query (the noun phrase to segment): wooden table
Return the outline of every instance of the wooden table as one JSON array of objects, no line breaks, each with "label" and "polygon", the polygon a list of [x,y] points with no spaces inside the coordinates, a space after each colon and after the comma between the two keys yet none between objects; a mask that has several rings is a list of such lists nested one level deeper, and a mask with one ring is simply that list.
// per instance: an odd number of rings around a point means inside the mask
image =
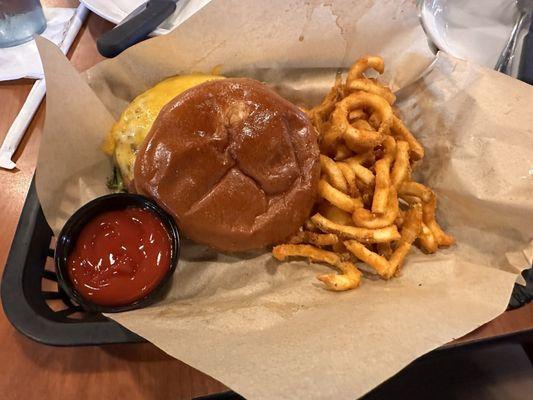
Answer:
[{"label": "wooden table", "polygon": [[[117,345],[77,348],[56,348],[37,344],[15,331],[1,311],[0,313],[0,359],[0,397],[4,399],[72,399],[119,398],[125,396],[129,399],[188,399],[192,397],[227,390],[223,384],[168,356],[151,344]],[[0,219],[3,228],[0,243],[0,270],[4,267],[21,211],[36,165],[44,118],[44,104],[39,110],[14,158],[18,168],[13,171],[0,170]],[[102,59],[95,48],[95,39],[102,33],[112,28],[111,24],[91,13],[69,52],[69,57],[74,66],[80,71],[87,69]],[[517,310],[507,312],[458,341],[469,341],[521,332],[533,328],[533,303]],[[0,117],[0,140],[4,137],[13,120],[24,102],[33,82],[29,80],[0,83],[0,101],[2,113]],[[76,0],[49,0],[42,3],[51,6],[77,6]]]}]

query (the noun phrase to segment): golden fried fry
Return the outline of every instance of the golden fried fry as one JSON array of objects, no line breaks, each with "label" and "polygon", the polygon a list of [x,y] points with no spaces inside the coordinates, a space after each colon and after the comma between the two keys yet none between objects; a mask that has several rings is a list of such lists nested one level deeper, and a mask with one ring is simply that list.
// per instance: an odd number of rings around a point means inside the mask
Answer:
[{"label": "golden fried fry", "polygon": [[328,219],[338,224],[345,225],[353,226],[353,222],[350,213],[347,212],[327,202],[320,204],[318,209],[319,213],[324,216]]},{"label": "golden fried fry", "polygon": [[439,246],[449,246],[453,245],[455,241],[453,237],[445,233],[441,228],[437,222],[435,218],[436,202],[436,196],[432,192],[431,201],[423,203],[423,221],[427,227],[431,230]]},{"label": "golden fried fry", "polygon": [[328,289],[335,291],[344,291],[352,289],[358,287],[360,283],[361,277],[361,273],[353,263],[349,262],[341,262],[334,266],[341,271],[341,274],[325,274],[317,276],[317,279],[321,281],[325,284]]},{"label": "golden fried fry", "polygon": [[421,229],[422,219],[422,209],[420,204],[416,204],[406,212],[404,223],[401,230],[401,238],[389,261],[390,267],[390,276],[393,276],[397,272],[406,256],[410,250],[413,242],[415,241]]},{"label": "golden fried fry", "polygon": [[344,239],[355,239],[363,243],[375,243],[388,242],[400,239],[400,235],[395,225],[392,225],[384,228],[374,229],[363,228],[343,225],[335,223],[318,213],[311,218],[311,219],[319,229],[326,233],[333,233]]},{"label": "golden fried fry", "polygon": [[393,117],[391,132],[393,135],[409,143],[410,151],[410,158],[416,161],[422,159],[424,156],[424,150],[422,146],[416,139],[399,118],[393,115]]},{"label": "golden fried fry", "polygon": [[320,155],[320,163],[322,172],[327,176],[328,180],[333,187],[345,193],[349,192],[348,191],[348,186],[346,181],[342,172],[334,161],[330,158],[324,155]]},{"label": "golden fried fry", "polygon": [[371,80],[367,78],[359,78],[352,80],[347,86],[348,91],[354,91],[359,90],[371,93],[378,95],[383,98],[392,105],[396,101],[396,97],[388,87],[382,86]]},{"label": "golden fried fry", "polygon": [[312,123],[318,131],[319,137],[325,130],[325,126],[330,117],[331,112],[333,111],[338,100],[342,99],[343,92],[343,88],[341,84],[337,82],[332,88],[329,92],[324,99],[321,104],[315,107],[308,112],[309,117]]},{"label": "golden fried fry", "polygon": [[356,179],[356,175],[354,171],[349,164],[342,162],[337,162],[337,166],[341,171],[347,183],[348,187],[348,193],[351,197],[360,199],[361,195],[357,186]]},{"label": "golden fried fry", "polygon": [[369,124],[367,120],[361,119],[359,119],[355,121],[350,124],[354,127],[354,128],[362,130],[373,131],[374,129],[374,127]]},{"label": "golden fried fry", "polygon": [[351,111],[348,116],[348,118],[350,121],[357,120],[364,120],[368,118],[368,114],[363,110],[361,109],[357,109],[352,111]]},{"label": "golden fried fry", "polygon": [[376,175],[374,193],[372,204],[372,212],[377,213],[384,213],[387,205],[389,195],[390,187],[390,162],[385,159],[379,159],[375,164]]},{"label": "golden fried fry", "polygon": [[389,263],[385,258],[374,252],[370,250],[362,244],[355,240],[344,241],[344,244],[349,251],[357,258],[370,266],[375,269],[378,274],[385,279],[389,279],[393,275],[389,273],[390,268]]},{"label": "golden fried fry", "polygon": [[351,214],[356,208],[363,206],[361,199],[357,199],[353,198],[342,192],[332,186],[326,181],[324,179],[320,179],[318,188],[318,192],[319,196],[325,199],[337,207]]},{"label": "golden fried fry", "polygon": [[372,56],[368,55],[359,59],[350,69],[348,73],[346,81],[348,86],[353,80],[364,77],[363,73],[368,69],[372,68],[380,74],[384,73],[384,62],[382,58],[378,56]]},{"label": "golden fried fry", "polygon": [[[417,241],[414,243],[423,250],[428,253],[432,253],[436,252],[438,248],[438,244],[431,230],[423,222],[422,224],[421,230]],[[343,242],[338,242],[341,243]]]},{"label": "golden fried fry", "polygon": [[327,288],[337,291],[349,290],[358,286],[361,278],[361,274],[354,264],[349,262],[344,261],[336,254],[332,252],[320,249],[310,245],[294,244],[276,245],[272,251],[273,256],[280,261],[284,261],[289,257],[302,257],[306,258],[310,261],[326,263],[340,270],[342,274],[324,274],[316,277],[325,284]]},{"label": "golden fried fry", "polygon": [[372,165],[375,161],[375,155],[373,151],[371,150],[372,151],[367,151],[360,154],[358,154],[349,158],[345,160],[344,161],[349,163],[350,165],[355,164],[359,164],[364,166],[367,165]]},{"label": "golden fried fry", "polygon": [[403,182],[400,186],[398,192],[401,198],[409,199],[405,196],[414,196],[420,198],[424,202],[429,202],[434,195],[431,190],[422,184],[417,182],[409,181],[407,182]]},{"label": "golden fried fry", "polygon": [[400,140],[396,142],[396,155],[394,163],[391,174],[391,182],[397,190],[401,184],[405,181],[410,179],[410,169],[411,169],[409,161],[409,145],[406,141]]},{"label": "golden fried fry", "polygon": [[339,242],[339,240],[337,236],[333,234],[329,234],[319,233],[308,231],[300,231],[288,240],[290,244],[295,244],[308,243],[319,247],[333,245]]},{"label": "golden fried fry", "polygon": [[341,258],[336,254],[330,251],[320,249],[311,245],[303,244],[283,244],[274,247],[272,251],[273,256],[279,261],[283,261],[290,257],[302,257],[306,258],[310,261],[319,262],[323,262],[332,265],[337,265],[341,262]]},{"label": "golden fried fry", "polygon": [[346,160],[345,161],[352,169],[357,178],[367,186],[373,186],[375,179],[374,173],[367,168],[358,163],[353,161],[353,157]]},{"label": "golden fried fry", "polygon": [[385,212],[381,214],[376,214],[364,208],[358,208],[353,212],[352,217],[355,226],[367,228],[371,229],[382,228],[393,224],[398,215],[399,207],[396,191],[394,187],[390,187],[388,202]]}]

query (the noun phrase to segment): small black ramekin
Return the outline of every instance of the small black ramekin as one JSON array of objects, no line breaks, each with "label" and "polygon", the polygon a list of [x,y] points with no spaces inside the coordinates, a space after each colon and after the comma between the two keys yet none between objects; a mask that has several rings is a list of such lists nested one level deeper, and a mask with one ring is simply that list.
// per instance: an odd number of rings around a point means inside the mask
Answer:
[{"label": "small black ramekin", "polygon": [[[54,259],[59,283],[69,297],[87,311],[94,312],[115,313],[144,307],[156,301],[175,271],[179,257],[180,247],[180,241],[178,228],[173,218],[153,201],[141,195],[121,193],[104,196],[94,199],[76,211],[68,220],[60,232],[56,246]],[[67,269],[67,259],[83,227],[92,219],[103,212],[128,208],[126,207],[137,207],[150,210],[162,221],[169,235],[171,243],[171,264],[167,273],[156,287],[142,298],[130,304],[118,306],[103,306],[94,303],[80,295],[70,279]]]}]

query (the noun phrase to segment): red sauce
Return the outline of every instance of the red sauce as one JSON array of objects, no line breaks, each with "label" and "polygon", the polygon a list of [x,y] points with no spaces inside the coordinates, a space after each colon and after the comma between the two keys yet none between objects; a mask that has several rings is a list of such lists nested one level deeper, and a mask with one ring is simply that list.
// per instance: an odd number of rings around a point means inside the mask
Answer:
[{"label": "red sauce", "polygon": [[68,273],[70,278],[80,295],[98,305],[111,306],[127,305],[143,297],[156,287],[171,267],[171,242],[168,232],[160,219],[149,210],[133,207],[119,210],[105,212],[92,219],[81,231],[68,258]]}]

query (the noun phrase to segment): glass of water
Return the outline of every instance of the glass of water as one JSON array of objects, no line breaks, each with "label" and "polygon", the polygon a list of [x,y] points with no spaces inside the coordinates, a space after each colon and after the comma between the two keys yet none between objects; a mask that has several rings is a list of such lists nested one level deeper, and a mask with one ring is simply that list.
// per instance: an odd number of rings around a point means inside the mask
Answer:
[{"label": "glass of water", "polygon": [[32,39],[34,34],[40,34],[46,29],[46,22],[41,5],[39,0],[0,0],[0,47],[8,47],[15,46],[28,41]]}]

